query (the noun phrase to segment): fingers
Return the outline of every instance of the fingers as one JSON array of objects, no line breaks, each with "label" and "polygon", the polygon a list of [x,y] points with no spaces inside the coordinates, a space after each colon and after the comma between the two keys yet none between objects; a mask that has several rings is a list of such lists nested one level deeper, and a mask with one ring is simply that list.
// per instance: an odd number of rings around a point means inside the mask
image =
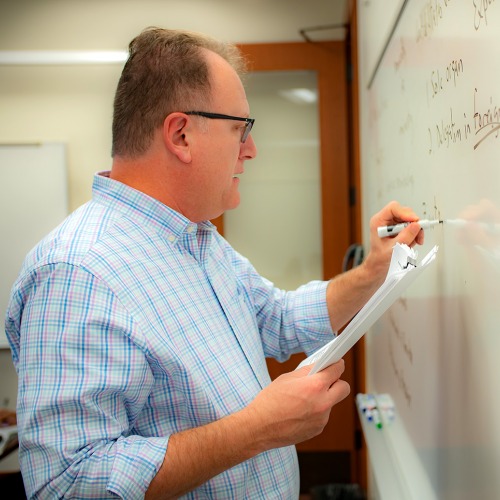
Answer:
[{"label": "fingers", "polygon": [[377,223],[377,227],[380,225],[388,225],[395,224],[403,222],[408,222],[417,221],[419,217],[410,207],[401,206],[397,201],[392,201],[385,206],[382,210],[375,215],[375,218],[379,219]]},{"label": "fingers", "polygon": [[331,382],[328,387],[328,391],[332,406],[346,398],[350,392],[350,387],[348,383],[340,379],[345,370],[345,363],[343,359],[338,362],[330,366],[322,372],[326,380],[327,379]]},{"label": "fingers", "polygon": [[[333,371],[339,371],[340,375],[345,369],[345,363],[343,359],[342,359],[335,363],[334,363],[321,371],[316,373],[321,373],[325,376]],[[294,373],[298,376],[302,376],[306,375],[311,371],[314,366],[314,362],[313,364],[306,365],[289,373]]]},{"label": "fingers", "polygon": [[[345,369],[345,363],[343,359],[314,374],[313,376],[323,385],[325,389],[327,389],[338,380],[343,373]],[[294,371],[289,374],[298,377],[303,377],[308,375],[314,365],[312,364],[303,367]]]},{"label": "fingers", "polygon": [[421,228],[417,221],[410,224],[393,239],[399,243],[408,245],[408,246],[412,247],[418,244],[420,245],[424,243],[424,232]]},{"label": "fingers", "polygon": [[416,245],[420,245],[424,243],[424,233],[418,224],[419,217],[410,207],[402,206],[397,201],[393,201],[388,204],[372,218],[372,228],[375,233],[377,227],[384,225],[391,225],[403,222],[411,222],[408,226],[395,237],[385,239],[391,247],[397,242],[412,247]]},{"label": "fingers", "polygon": [[[310,377],[311,381],[316,381],[315,393],[323,413],[328,416],[332,407],[346,398],[350,393],[350,387],[348,383],[340,379],[345,370],[345,363],[342,358],[341,360],[316,373]],[[311,366],[296,370],[296,373],[300,373],[304,376],[308,375],[311,368]]]},{"label": "fingers", "polygon": [[329,366],[318,373],[322,378],[326,386],[329,387],[336,381],[341,377],[345,370],[345,363],[343,359],[342,359],[337,362]]},{"label": "fingers", "polygon": [[329,390],[329,395],[331,398],[331,404],[332,406],[340,402],[346,398],[350,393],[350,388],[349,384],[345,381],[340,379],[333,383]]},{"label": "fingers", "polygon": [[340,381],[340,378],[344,372],[345,368],[345,363],[343,359],[312,375],[318,385],[317,388],[320,393],[327,393],[331,391],[337,383],[341,382],[343,383],[332,391],[331,397],[338,393],[339,399],[331,403],[332,405],[341,400],[349,394],[349,389],[345,392],[344,383],[349,388],[347,383]]}]

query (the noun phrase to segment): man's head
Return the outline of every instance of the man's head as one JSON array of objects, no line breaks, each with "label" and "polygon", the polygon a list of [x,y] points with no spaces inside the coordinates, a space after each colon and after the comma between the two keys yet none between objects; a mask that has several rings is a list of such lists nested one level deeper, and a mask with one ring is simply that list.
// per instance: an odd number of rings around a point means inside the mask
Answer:
[{"label": "man's head", "polygon": [[254,120],[249,118],[249,106],[240,76],[244,67],[238,48],[198,34],[149,28],[130,43],[130,56],[121,76],[116,95],[113,128],[113,163],[111,177],[153,197],[195,222],[217,217],[227,210],[236,208],[240,202],[239,177],[244,171],[244,162],[256,156],[256,146],[249,132]]},{"label": "man's head", "polygon": [[217,54],[230,64],[240,76],[245,70],[244,62],[236,47],[201,34],[196,33],[150,27],[132,40],[129,46],[129,56],[118,84],[114,103],[112,156],[132,158],[140,156],[147,150],[153,139],[154,131],[162,126],[163,121],[168,114],[176,111],[201,110],[209,108],[211,97],[211,84],[206,57],[206,49]]}]

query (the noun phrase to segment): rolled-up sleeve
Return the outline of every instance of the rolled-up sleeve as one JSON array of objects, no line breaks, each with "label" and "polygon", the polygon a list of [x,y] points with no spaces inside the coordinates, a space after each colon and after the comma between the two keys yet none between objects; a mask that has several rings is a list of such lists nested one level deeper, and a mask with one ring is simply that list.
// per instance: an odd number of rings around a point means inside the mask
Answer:
[{"label": "rolled-up sleeve", "polygon": [[323,345],[331,340],[334,333],[332,329],[326,301],[326,290],[329,282],[321,281],[313,281],[300,287],[294,294],[295,305],[293,308],[294,321],[301,347],[306,354],[310,354]]},{"label": "rolled-up sleeve", "polygon": [[6,324],[10,338],[19,338],[18,362],[19,370],[18,423],[20,435],[20,461],[28,496],[36,498],[75,497],[80,498],[141,498],[162,464],[168,443],[168,437],[149,437],[134,434],[134,422],[147,400],[154,380],[147,358],[146,346],[132,318],[105,284],[81,268],[64,264],[44,266],[28,276],[11,302]]}]

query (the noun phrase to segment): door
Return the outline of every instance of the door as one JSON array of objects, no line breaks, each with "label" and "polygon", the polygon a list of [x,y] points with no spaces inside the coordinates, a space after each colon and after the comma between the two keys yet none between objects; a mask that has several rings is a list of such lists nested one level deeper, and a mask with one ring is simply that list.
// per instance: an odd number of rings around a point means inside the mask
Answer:
[{"label": "door", "polygon": [[259,151],[254,161],[246,162],[240,185],[241,203],[237,209],[225,213],[224,220],[225,236],[233,247],[248,258],[260,273],[281,289],[292,290],[311,280],[321,280],[323,276],[321,224],[321,190],[317,77],[314,71],[275,72],[254,72],[248,75],[245,86],[252,116],[256,121],[251,133]]}]

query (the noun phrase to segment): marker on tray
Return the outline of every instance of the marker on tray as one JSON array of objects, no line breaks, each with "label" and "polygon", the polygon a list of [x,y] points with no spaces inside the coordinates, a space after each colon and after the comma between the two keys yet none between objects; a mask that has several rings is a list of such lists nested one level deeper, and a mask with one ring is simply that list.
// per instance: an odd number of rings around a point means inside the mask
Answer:
[{"label": "marker on tray", "polygon": [[378,429],[382,428],[382,423],[376,400],[373,394],[357,394],[358,405],[361,410],[367,421],[373,423]]}]

